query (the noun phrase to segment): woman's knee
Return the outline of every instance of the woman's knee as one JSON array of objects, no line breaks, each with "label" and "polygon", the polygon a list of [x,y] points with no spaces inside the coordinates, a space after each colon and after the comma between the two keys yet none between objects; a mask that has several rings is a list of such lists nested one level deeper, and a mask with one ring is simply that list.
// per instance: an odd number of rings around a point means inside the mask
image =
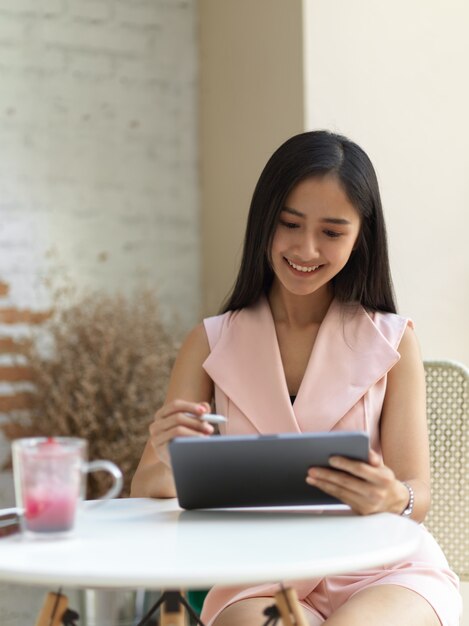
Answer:
[{"label": "woman's knee", "polygon": [[325,626],[361,626],[368,623],[378,626],[394,626],[398,624],[402,626],[440,626],[440,621],[430,604],[421,596],[413,591],[398,585],[387,584],[369,587],[360,591],[353,596],[326,620]]},{"label": "woman's knee", "polygon": [[[223,610],[213,623],[213,626],[263,626],[269,617],[263,612],[274,604],[274,599],[271,597],[263,597],[261,598],[251,598],[234,603]],[[305,616],[307,623],[311,626],[319,626],[323,622],[309,612],[305,610]]]},{"label": "woman's knee", "polygon": [[266,623],[267,618],[263,611],[274,603],[273,598],[267,597],[262,598],[249,598],[232,604],[223,610],[213,623],[213,626],[238,626],[241,624],[248,626],[261,626]]}]

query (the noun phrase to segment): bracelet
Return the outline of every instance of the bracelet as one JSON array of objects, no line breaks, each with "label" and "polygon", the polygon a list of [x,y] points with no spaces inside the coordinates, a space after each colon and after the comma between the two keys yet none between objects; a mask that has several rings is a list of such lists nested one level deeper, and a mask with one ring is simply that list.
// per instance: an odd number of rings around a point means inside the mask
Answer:
[{"label": "bracelet", "polygon": [[412,515],[414,507],[414,492],[412,487],[406,482],[402,482],[402,483],[407,489],[409,493],[409,500],[407,505],[403,511],[402,510],[401,516],[405,517],[409,517]]}]

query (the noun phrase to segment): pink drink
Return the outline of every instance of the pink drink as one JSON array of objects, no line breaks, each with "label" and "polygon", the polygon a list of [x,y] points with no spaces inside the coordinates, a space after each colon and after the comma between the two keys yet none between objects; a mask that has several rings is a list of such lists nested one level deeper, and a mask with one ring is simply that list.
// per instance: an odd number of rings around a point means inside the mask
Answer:
[{"label": "pink drink", "polygon": [[42,532],[46,533],[55,532],[64,532],[73,528],[77,504],[77,499],[78,495],[75,490],[65,491],[48,491],[33,489],[26,493],[25,500],[25,526],[27,530],[35,532]]},{"label": "pink drink", "polygon": [[122,473],[116,465],[107,460],[97,460],[87,463],[87,440],[71,437],[35,437],[15,440],[12,445],[15,491],[17,506],[21,514],[21,526],[27,537],[44,539],[66,537],[70,536],[75,524],[77,510],[86,490],[86,477],[89,471],[106,471],[113,477],[113,485],[100,499],[117,498],[122,488]]},{"label": "pink drink", "polygon": [[33,449],[24,451],[21,458],[22,464],[22,493],[24,512],[24,526],[27,531],[38,533],[50,533],[65,532],[71,530],[74,525],[76,510],[80,495],[81,473],[81,456],[79,451],[61,444],[56,439],[49,439],[40,443]]}]

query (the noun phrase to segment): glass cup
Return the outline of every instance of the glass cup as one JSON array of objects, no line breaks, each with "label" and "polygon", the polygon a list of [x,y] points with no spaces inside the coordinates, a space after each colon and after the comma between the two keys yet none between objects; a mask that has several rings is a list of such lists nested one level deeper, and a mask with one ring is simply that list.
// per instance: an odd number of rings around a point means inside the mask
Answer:
[{"label": "glass cup", "polygon": [[74,527],[79,502],[84,499],[86,492],[86,478],[89,471],[107,471],[113,476],[113,485],[99,500],[117,497],[122,489],[123,480],[121,470],[113,463],[106,460],[87,461],[87,441],[79,438],[65,437],[39,437],[14,440],[12,444],[13,467],[16,503],[21,517],[22,530],[28,535],[47,538],[68,535]]}]

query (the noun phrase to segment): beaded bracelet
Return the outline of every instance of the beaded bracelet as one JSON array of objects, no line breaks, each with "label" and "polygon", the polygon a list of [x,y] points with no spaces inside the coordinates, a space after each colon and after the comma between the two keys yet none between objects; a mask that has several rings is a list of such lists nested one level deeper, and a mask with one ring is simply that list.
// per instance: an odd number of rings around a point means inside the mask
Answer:
[{"label": "beaded bracelet", "polygon": [[414,505],[414,493],[413,489],[408,483],[404,482],[401,483],[407,488],[407,489],[409,493],[409,500],[407,505],[405,509],[402,511],[401,516],[408,517],[412,516]]}]

